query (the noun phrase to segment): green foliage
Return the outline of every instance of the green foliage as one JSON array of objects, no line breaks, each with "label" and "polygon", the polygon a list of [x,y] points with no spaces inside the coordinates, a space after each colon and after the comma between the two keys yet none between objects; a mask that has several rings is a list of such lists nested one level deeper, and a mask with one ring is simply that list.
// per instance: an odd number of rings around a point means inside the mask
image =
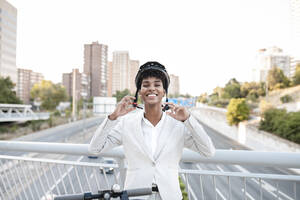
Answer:
[{"label": "green foliage", "polygon": [[14,90],[15,84],[11,81],[9,77],[3,78],[4,77],[0,77],[0,103],[15,104],[22,104],[22,101],[16,96],[16,92]]},{"label": "green foliage", "polygon": [[50,81],[43,80],[41,83],[37,84],[35,84],[31,90],[31,94],[32,98],[41,100],[42,102],[41,106],[43,109],[50,110],[54,110],[59,103],[59,102],[67,100],[67,94],[65,89],[62,85],[58,84],[54,84]]},{"label": "green foliage", "polygon": [[127,89],[126,89],[122,91],[118,91],[117,89],[116,94],[115,94],[112,96],[117,98],[117,102],[121,101],[121,99],[127,95],[131,95],[129,90]]},{"label": "green foliage", "polygon": [[227,108],[227,112],[226,114],[228,123],[231,125],[236,125],[240,122],[248,119],[250,114],[250,112],[249,107],[248,107],[244,98],[240,98],[234,99],[235,98],[231,99],[229,104]]},{"label": "green foliage", "polygon": [[285,76],[282,70],[276,67],[275,67],[270,70],[269,70],[267,78],[268,84],[268,89],[270,90],[274,90],[289,87],[291,83],[289,79]]},{"label": "green foliage", "polygon": [[204,104],[208,102],[208,97],[207,93],[204,93],[200,95],[197,99],[197,101]]},{"label": "green foliage", "polygon": [[229,102],[229,100],[227,99],[216,99],[216,100],[209,102],[208,105],[213,106],[219,107],[222,108],[226,108],[228,106]]},{"label": "green foliage", "polygon": [[246,98],[247,100],[256,101],[260,97],[258,96],[263,96],[265,95],[264,84],[265,83],[250,82],[246,82],[241,85],[241,96],[242,98]]},{"label": "green foliage", "polygon": [[299,85],[300,83],[300,64],[299,62],[296,66],[296,70],[294,75],[293,78],[293,85]]},{"label": "green foliage", "polygon": [[287,103],[293,101],[293,98],[289,95],[285,95],[281,97],[280,96],[280,101],[283,103]]},{"label": "green foliage", "polygon": [[268,109],[263,115],[263,117],[260,123],[259,129],[273,133],[279,136],[289,140],[300,144],[300,112],[293,112],[287,113],[285,109]]},{"label": "green foliage", "polygon": [[43,122],[42,120],[33,120],[35,121],[31,121],[31,128],[34,132],[35,131],[41,130],[41,126]]},{"label": "green foliage", "polygon": [[188,200],[188,196],[186,191],[185,190],[185,185],[180,177],[179,176],[179,181],[181,192],[182,192],[183,200]]},{"label": "green foliage", "polygon": [[229,81],[226,85],[224,89],[224,95],[223,93],[222,98],[228,99],[235,98],[240,98],[241,96],[241,86],[239,82],[234,78],[230,80]]},{"label": "green foliage", "polygon": [[261,114],[265,113],[266,111],[273,108],[273,105],[271,103],[264,100],[261,100],[260,104],[259,105],[259,109]]}]

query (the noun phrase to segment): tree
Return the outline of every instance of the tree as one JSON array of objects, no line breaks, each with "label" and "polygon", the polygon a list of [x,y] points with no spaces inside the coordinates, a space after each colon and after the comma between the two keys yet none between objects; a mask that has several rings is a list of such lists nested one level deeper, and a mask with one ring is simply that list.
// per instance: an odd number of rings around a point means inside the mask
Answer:
[{"label": "tree", "polygon": [[31,97],[34,99],[40,99],[42,102],[41,106],[43,109],[50,110],[54,110],[59,103],[59,102],[67,100],[67,94],[65,89],[62,85],[58,84],[54,84],[50,81],[43,80],[41,83],[35,84],[31,90]]},{"label": "tree", "polygon": [[265,94],[264,86],[263,83],[251,82],[246,82],[241,85],[241,93],[240,93],[242,98],[246,98],[253,101],[257,100],[259,96],[264,96]]},{"label": "tree", "polygon": [[236,98],[240,98],[241,96],[241,88],[240,90],[241,86],[240,83],[234,78],[230,80],[229,81],[226,85],[224,89],[224,93],[222,97],[226,99]]},{"label": "tree", "polygon": [[208,97],[207,93],[205,93],[201,94],[198,98],[197,101],[204,104],[208,102]]},{"label": "tree", "polygon": [[299,62],[296,66],[296,70],[294,75],[293,78],[293,84],[295,85],[299,85],[300,83],[300,64]]},{"label": "tree", "polygon": [[117,93],[112,96],[115,97],[117,98],[117,102],[121,101],[122,98],[127,95],[131,95],[129,90],[127,89],[126,89],[122,91],[117,90],[116,92]]},{"label": "tree", "polygon": [[235,98],[231,99],[229,104],[227,108],[227,112],[226,114],[228,123],[231,125],[236,125],[240,122],[248,119],[250,114],[250,112],[249,107],[248,107],[244,98],[240,98],[234,99]]},{"label": "tree", "polygon": [[16,92],[14,90],[15,85],[11,80],[9,77],[3,78],[4,77],[0,77],[0,103],[9,104],[22,104],[22,101],[16,96]]},{"label": "tree", "polygon": [[269,90],[273,90],[277,89],[284,88],[288,87],[290,85],[290,81],[289,80],[284,74],[282,70],[277,67],[275,67],[270,70],[269,70],[267,78],[268,84],[268,88]]}]

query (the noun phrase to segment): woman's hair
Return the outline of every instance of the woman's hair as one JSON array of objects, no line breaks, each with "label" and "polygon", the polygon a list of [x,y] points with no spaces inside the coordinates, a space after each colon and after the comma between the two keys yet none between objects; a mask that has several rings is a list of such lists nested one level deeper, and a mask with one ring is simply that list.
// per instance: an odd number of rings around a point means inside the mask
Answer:
[{"label": "woman's hair", "polygon": [[140,78],[137,85],[139,87],[136,89],[140,90],[141,89],[141,85],[143,80],[150,77],[154,77],[159,79],[161,80],[163,84],[163,87],[165,90],[166,86],[165,84],[166,82],[165,78],[166,79],[165,75],[161,72],[156,70],[149,70],[151,71],[147,71],[147,73],[145,73],[141,74]]}]

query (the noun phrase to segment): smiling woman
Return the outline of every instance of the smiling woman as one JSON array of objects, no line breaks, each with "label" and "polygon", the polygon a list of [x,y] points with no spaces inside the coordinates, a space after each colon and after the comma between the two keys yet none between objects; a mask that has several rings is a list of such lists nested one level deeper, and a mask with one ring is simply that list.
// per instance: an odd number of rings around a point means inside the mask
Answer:
[{"label": "smiling woman", "polygon": [[[162,98],[167,94],[170,81],[169,76],[164,66],[157,62],[148,62],[141,66],[136,76],[135,80],[137,91],[135,97],[129,96],[124,97],[117,106],[114,112],[105,119],[97,130],[90,144],[89,149],[90,153],[95,154],[107,151],[116,146],[123,145],[124,151],[128,166],[125,184],[125,189],[148,188],[153,187],[153,194],[145,199],[168,200],[181,200],[182,196],[178,179],[178,170],[183,148],[186,147],[200,153],[205,156],[213,156],[215,151],[214,146],[203,128],[193,116],[189,113],[185,107],[179,106],[169,102],[164,103],[169,107],[169,111],[165,112],[166,106],[162,110]],[[144,101],[144,111],[130,112],[136,109],[138,96]]]}]

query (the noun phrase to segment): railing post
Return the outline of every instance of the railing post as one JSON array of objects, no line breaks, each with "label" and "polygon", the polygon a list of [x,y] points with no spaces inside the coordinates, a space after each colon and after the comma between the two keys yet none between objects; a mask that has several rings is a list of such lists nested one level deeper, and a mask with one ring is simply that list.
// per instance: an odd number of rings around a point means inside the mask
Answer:
[{"label": "railing post", "polygon": [[127,170],[125,162],[125,159],[119,158],[117,160],[119,168],[120,175],[119,176],[120,183],[119,183],[121,188],[124,188],[124,186],[126,175]]}]

